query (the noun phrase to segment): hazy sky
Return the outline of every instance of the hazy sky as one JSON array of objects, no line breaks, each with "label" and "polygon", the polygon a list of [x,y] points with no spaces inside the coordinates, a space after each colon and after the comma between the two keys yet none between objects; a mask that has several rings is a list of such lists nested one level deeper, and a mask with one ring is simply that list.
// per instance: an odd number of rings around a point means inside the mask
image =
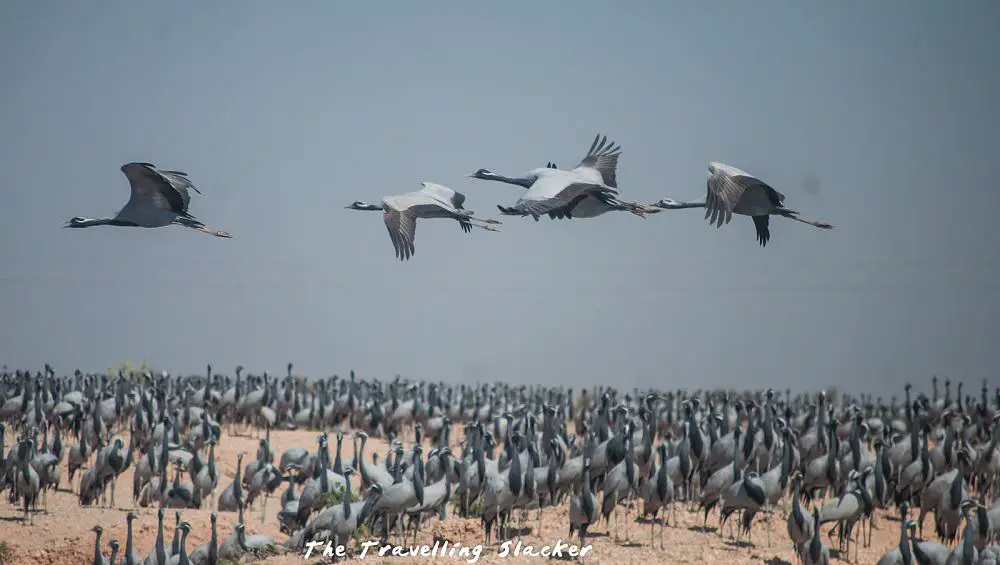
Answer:
[{"label": "hazy sky", "polygon": [[[511,1],[349,2],[334,1],[74,2],[0,1],[0,175],[0,362],[16,367],[100,370],[129,358],[172,371],[201,372],[208,361],[228,373],[236,365],[279,373],[293,360],[296,373],[325,376],[355,368],[362,376],[583,385],[839,387],[885,393],[937,373],[978,385],[992,376],[1000,324],[996,160],[1000,154],[999,2],[989,1],[558,2]],[[576,166],[599,131],[622,145],[618,177],[623,199],[647,202],[704,196],[707,162],[718,160],[759,175],[787,196],[786,206],[837,225],[831,232],[774,217],[769,247],[758,247],[751,219],[738,216],[717,231],[698,210],[666,211],[643,220],[626,212],[570,221],[505,217],[501,233],[463,233],[454,221],[419,221],[413,260],[398,262],[379,213],[344,210],[348,203],[416,190],[425,179],[466,193],[466,207],[489,217],[516,201],[523,189],[464,177],[480,167],[515,176],[553,160],[564,169]],[[67,218],[112,216],[128,198],[128,184],[118,167],[133,160],[187,172],[204,195],[192,194],[191,212],[208,225],[235,234],[229,241],[179,227],[59,229]]]}]

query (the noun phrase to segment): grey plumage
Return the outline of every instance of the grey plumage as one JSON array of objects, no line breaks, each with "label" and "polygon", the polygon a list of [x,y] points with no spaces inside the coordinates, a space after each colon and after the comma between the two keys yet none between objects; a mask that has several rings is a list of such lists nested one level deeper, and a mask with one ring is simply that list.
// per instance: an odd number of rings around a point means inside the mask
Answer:
[{"label": "grey plumage", "polygon": [[782,216],[823,229],[833,229],[832,225],[826,222],[807,219],[800,216],[798,212],[784,207],[785,196],[766,183],[742,170],[719,162],[710,162],[708,166],[708,177],[705,201],[681,202],[670,199],[663,199],[652,205],[657,208],[670,209],[702,207],[706,208],[705,219],[719,227],[730,222],[733,214],[749,216],[753,219],[758,243],[763,247],[770,241],[769,220],[770,215]]},{"label": "grey plumage", "polygon": [[580,546],[585,545],[586,532],[590,525],[597,523],[600,517],[597,504],[597,499],[590,487],[590,460],[584,459],[580,483],[581,487],[580,494],[571,498],[569,516],[569,533],[571,538],[574,531],[579,531]]},{"label": "grey plumage", "polygon": [[100,545],[103,529],[101,526],[97,525],[92,528],[96,535],[94,550],[94,556],[92,560],[92,565],[110,565],[108,560],[103,555],[101,551]]},{"label": "grey plumage", "polygon": [[[506,177],[482,168],[469,176],[476,179],[497,181],[520,186],[530,191],[534,188],[536,193],[526,194],[512,207],[497,206],[505,215],[532,215],[537,220],[540,215],[547,215],[553,219],[584,218],[596,217],[610,211],[628,211],[641,217],[647,209],[642,205],[620,201],[608,195],[618,193],[617,166],[622,148],[598,133],[586,155],[575,169],[566,171],[559,169],[553,162],[548,162],[544,168],[531,170],[523,177],[516,178]],[[565,173],[567,183],[572,178],[596,187],[602,186],[610,189],[606,195],[598,189],[595,193],[584,189],[580,192],[575,192],[578,188],[568,187],[563,189],[555,185],[545,187],[535,184],[548,175],[547,169],[556,174]],[[543,179],[542,184],[552,181]],[[541,200],[545,203],[540,204],[534,200]]]},{"label": "grey plumage", "polygon": [[347,209],[373,211],[383,211],[383,218],[397,257],[401,262],[410,259],[415,253],[414,243],[417,218],[448,218],[457,220],[465,233],[471,231],[471,227],[477,227],[490,231],[498,231],[491,225],[501,223],[493,219],[480,219],[475,217],[473,212],[462,208],[465,198],[463,194],[438,184],[427,182],[421,182],[421,190],[383,198],[380,206],[357,201],[346,207]]},{"label": "grey plumage", "polygon": [[158,527],[157,528],[157,536],[155,540],[153,549],[150,554],[146,557],[143,563],[145,565],[166,565],[168,557],[165,548],[163,530],[163,524],[165,515],[165,511],[162,507],[157,510]]},{"label": "grey plumage", "polygon": [[787,530],[796,552],[800,559],[804,559],[801,550],[805,546],[806,542],[812,538],[814,522],[802,506],[800,493],[801,489],[802,477],[801,472],[796,472],[792,477],[792,508],[789,514],[787,526]]},{"label": "grey plumage", "polygon": [[804,545],[800,550],[803,560],[803,565],[829,565],[830,556],[828,546],[822,539],[820,533],[820,523],[819,508],[814,506],[813,511],[813,535]]},{"label": "grey plumage", "polygon": [[71,218],[64,226],[70,228],[82,228],[99,225],[154,228],[174,224],[194,229],[214,236],[226,238],[232,237],[229,233],[209,229],[189,213],[190,198],[189,189],[201,194],[184,172],[162,170],[149,163],[134,162],[123,165],[120,169],[129,181],[131,191],[129,200],[115,216],[110,218],[91,219],[80,217]]}]

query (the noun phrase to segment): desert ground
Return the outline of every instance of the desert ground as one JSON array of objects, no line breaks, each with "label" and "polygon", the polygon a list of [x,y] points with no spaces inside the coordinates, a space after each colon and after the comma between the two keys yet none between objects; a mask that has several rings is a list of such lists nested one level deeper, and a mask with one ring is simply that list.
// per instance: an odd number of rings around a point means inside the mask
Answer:
[{"label": "desert ground", "polygon": [[[124,549],[126,537],[126,512],[133,509],[139,517],[134,526],[134,540],[138,553],[144,557],[151,551],[156,535],[156,507],[142,508],[132,504],[132,466],[118,479],[115,509],[101,509],[99,504],[81,508],[76,495],[68,491],[65,457],[60,492],[49,494],[46,507],[35,514],[33,527],[22,523],[21,511],[8,503],[5,495],[0,503],[0,540],[9,545],[13,565],[92,564],[95,534],[90,530],[99,523],[104,529],[102,551],[109,555],[108,540],[118,539]],[[701,531],[702,514],[688,511],[680,501],[675,512],[679,525],[664,528],[662,550],[658,536],[650,546],[650,523],[630,520],[628,541],[614,539],[614,521],[593,527],[587,541],[593,546],[582,562],[595,564],[684,563],[768,564],[775,565],[797,563],[786,529],[786,513],[779,507],[771,517],[769,545],[766,521],[755,521],[752,546],[729,540],[728,526],[722,539],[714,532],[719,518],[716,510],[709,517],[709,532]],[[477,518],[463,519],[450,509],[446,521],[426,521],[416,543],[433,544],[434,536],[469,546],[483,543],[483,529]],[[537,547],[568,539],[568,502],[558,508],[543,508],[540,531],[536,531],[535,510],[529,510],[520,543]],[[258,442],[252,431],[249,436],[225,434],[217,449],[217,463],[222,470],[217,494],[232,481],[238,452],[253,456]],[[860,547],[858,563],[875,563],[881,555],[899,541],[899,520],[879,512],[870,547]],[[288,538],[280,532],[276,516],[280,509],[280,492],[287,487],[284,483],[268,501],[263,522],[258,502],[246,511],[247,533],[271,535],[280,543]],[[182,511],[182,519],[193,525],[187,543],[188,551],[210,539],[210,508]],[[297,446],[315,449],[316,431],[272,431],[271,442],[277,456],[286,449]],[[315,554],[306,559],[300,551],[252,562],[279,565],[333,562],[333,558]],[[544,557],[499,556],[495,544],[485,547],[476,563],[535,563]],[[380,557],[371,549],[363,561],[375,563],[404,563],[426,561],[418,557]],[[218,513],[219,540],[230,534],[237,519],[236,513]],[[174,511],[169,509],[165,523],[165,540],[168,545],[173,538]],[[388,447],[384,439],[371,438],[368,450],[384,455]],[[466,559],[457,556],[436,558],[442,562],[464,563]],[[624,512],[619,514],[619,532],[624,539]],[[345,459],[351,456],[349,442],[345,442]],[[832,555],[837,557],[835,539],[831,544]],[[78,485],[80,473],[76,474],[74,488]],[[459,453],[456,439],[452,452]],[[640,509],[641,501],[636,501],[633,508]],[[458,429],[451,437],[461,438]],[[653,528],[659,536],[659,523]],[[854,562],[853,548],[849,559]]]}]

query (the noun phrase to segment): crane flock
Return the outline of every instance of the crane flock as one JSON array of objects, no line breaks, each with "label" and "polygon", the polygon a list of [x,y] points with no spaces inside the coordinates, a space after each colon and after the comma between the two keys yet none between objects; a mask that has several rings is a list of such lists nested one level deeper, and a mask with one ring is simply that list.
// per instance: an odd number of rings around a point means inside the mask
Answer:
[{"label": "crane flock", "polygon": [[[0,492],[29,528],[65,482],[81,507],[120,508],[121,477],[131,474],[131,505],[121,510],[128,529],[124,549],[118,539],[103,541],[104,524],[94,525],[93,564],[211,565],[290,552],[307,553],[321,542],[344,546],[369,535],[400,544],[426,539],[428,524],[447,522],[449,513],[478,522],[484,547],[541,535],[543,515],[563,521],[559,528],[585,546],[601,528],[616,542],[640,540],[634,526],[649,524],[648,548],[669,551],[668,530],[681,530],[686,514],[694,514],[698,532],[760,549],[753,526],[763,527],[767,547],[788,547],[801,565],[860,561],[861,547],[871,551],[873,529],[898,528],[898,544],[883,550],[878,565],[991,565],[1000,562],[1000,427],[1000,388],[991,397],[984,381],[980,398],[952,394],[948,380],[942,397],[935,377],[930,396],[904,388],[904,401],[828,391],[630,390],[436,382],[332,377],[311,380],[293,376],[291,363],[284,378],[249,373],[190,375],[139,373],[57,375],[54,368],[0,372]],[[707,221],[719,228],[737,214],[752,218],[760,247],[770,242],[770,217],[783,217],[823,229],[834,228],[784,206],[785,195],[754,175],[724,163],[709,162],[705,198],[689,201],[664,198],[648,205],[623,199],[617,178],[621,146],[599,134],[578,166],[566,171],[552,162],[513,178],[481,168],[467,177],[519,186],[524,190],[511,206],[497,205],[500,215],[553,219],[594,218],[615,210],[641,217],[673,209],[704,208]],[[71,218],[64,228],[104,225],[151,228],[178,225],[227,239],[231,234],[208,228],[189,212],[190,190],[200,193],[185,173],[136,162],[121,166],[132,190],[127,204],[110,219]],[[466,195],[436,183],[422,182],[417,191],[383,197],[380,204],[353,201],[346,209],[381,212],[398,260],[413,257],[417,219],[452,218],[466,234],[476,228],[495,232],[500,222],[465,209]],[[237,452],[233,476],[222,472],[216,447],[238,435],[255,434],[256,453]],[[278,499],[277,524],[284,539],[253,533],[246,513],[256,508],[263,524],[271,498]],[[183,514],[209,509],[212,531],[207,542],[189,549],[192,526]],[[156,542],[137,549],[132,523],[150,519],[155,508]],[[290,430],[314,430],[315,445],[275,447]],[[772,540],[774,518],[784,521],[787,539]],[[220,531],[219,514],[238,516],[230,531]],[[164,522],[174,509],[173,538],[168,545]],[[366,453],[373,438],[385,444],[385,454]],[[933,516],[931,535],[924,532],[927,516]],[[714,535],[708,518],[718,511]]]},{"label": "crane flock", "polygon": [[[665,210],[700,207],[706,208],[705,218],[718,227],[730,221],[733,213],[753,218],[759,244],[765,247],[770,239],[769,220],[771,216],[785,217],[823,229],[833,229],[832,223],[803,219],[797,211],[783,207],[785,196],[758,178],[737,168],[717,162],[709,162],[706,198],[701,201],[682,202],[671,199],[662,199],[649,205],[621,200],[617,177],[618,160],[622,153],[619,145],[598,133],[583,160],[572,170],[562,170],[553,163],[529,171],[520,177],[507,177],[481,168],[467,177],[510,184],[527,189],[512,206],[497,205],[500,214],[508,216],[530,216],[537,222],[543,215],[554,219],[593,218],[612,211],[627,211],[642,218]],[[65,228],[83,228],[102,225],[151,228],[179,225],[219,237],[232,238],[228,232],[209,229],[189,212],[190,190],[200,193],[184,172],[163,170],[148,163],[129,163],[120,167],[131,186],[130,200],[114,217],[97,219],[74,217],[66,222]],[[421,218],[445,218],[457,220],[467,234],[474,227],[496,232],[500,221],[492,218],[479,218],[464,208],[465,194],[432,182],[421,182],[419,191],[383,197],[380,205],[356,201],[344,208],[362,211],[381,211],[397,258],[401,261],[409,260],[415,253],[416,221]]]},{"label": "crane flock", "polygon": [[[752,390],[624,390],[440,382],[331,377],[309,380],[293,374],[291,363],[285,377],[247,373],[180,375],[146,372],[58,375],[54,368],[0,372],[0,496],[29,528],[55,497],[73,496],[81,507],[121,508],[126,540],[102,538],[109,524],[94,525],[93,563],[216,564],[289,552],[301,554],[325,542],[340,546],[371,537],[401,545],[427,539],[427,526],[455,519],[479,523],[482,547],[527,541],[554,519],[566,538],[593,544],[595,531],[659,552],[671,550],[669,531],[688,528],[758,550],[788,548],[799,563],[863,562],[862,549],[883,565],[986,565],[998,562],[1000,533],[1000,387],[991,391],[985,380],[978,397],[953,392],[948,379],[942,396],[935,377],[929,395],[906,386],[900,399],[845,392]],[[236,453],[234,475],[222,473],[216,448],[240,435],[255,438],[256,454]],[[285,538],[253,533],[250,511],[256,508],[264,524],[271,499],[278,503],[277,524]],[[211,533],[203,545],[188,547],[192,526],[185,513],[211,511]],[[136,547],[133,523],[156,519],[156,539],[149,547]],[[285,434],[313,430],[315,445],[278,445]],[[873,530],[898,531],[897,545],[872,548]],[[115,502],[116,482],[131,472],[125,506]],[[238,516],[230,530],[220,531],[219,515]],[[376,439],[386,448],[381,457],[369,450]],[[168,510],[173,510],[173,539],[169,540]]]}]

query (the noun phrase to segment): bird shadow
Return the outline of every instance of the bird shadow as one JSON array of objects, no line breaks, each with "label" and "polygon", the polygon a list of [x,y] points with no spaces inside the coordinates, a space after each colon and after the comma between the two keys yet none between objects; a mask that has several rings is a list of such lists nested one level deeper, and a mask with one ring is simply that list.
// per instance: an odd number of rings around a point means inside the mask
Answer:
[{"label": "bird shadow", "polygon": [[619,547],[632,548],[638,547],[642,547],[642,544],[636,541],[624,541],[620,543],[619,542]]},{"label": "bird shadow", "polygon": [[776,556],[764,561],[764,565],[792,565],[790,561],[785,560]]},{"label": "bird shadow", "polygon": [[643,517],[639,517],[634,521],[641,524],[663,524],[669,527],[669,523],[665,523],[662,517],[655,518]]},{"label": "bird shadow", "polygon": [[729,547],[738,548],[749,548],[754,547],[753,544],[745,540],[727,540],[723,543]]},{"label": "bird shadow", "polygon": [[23,522],[25,521],[24,517],[20,516],[0,516],[0,522]]},{"label": "bird shadow", "polygon": [[713,533],[717,532],[717,528],[712,526],[701,526],[693,525],[686,528],[690,531],[702,533]]}]

